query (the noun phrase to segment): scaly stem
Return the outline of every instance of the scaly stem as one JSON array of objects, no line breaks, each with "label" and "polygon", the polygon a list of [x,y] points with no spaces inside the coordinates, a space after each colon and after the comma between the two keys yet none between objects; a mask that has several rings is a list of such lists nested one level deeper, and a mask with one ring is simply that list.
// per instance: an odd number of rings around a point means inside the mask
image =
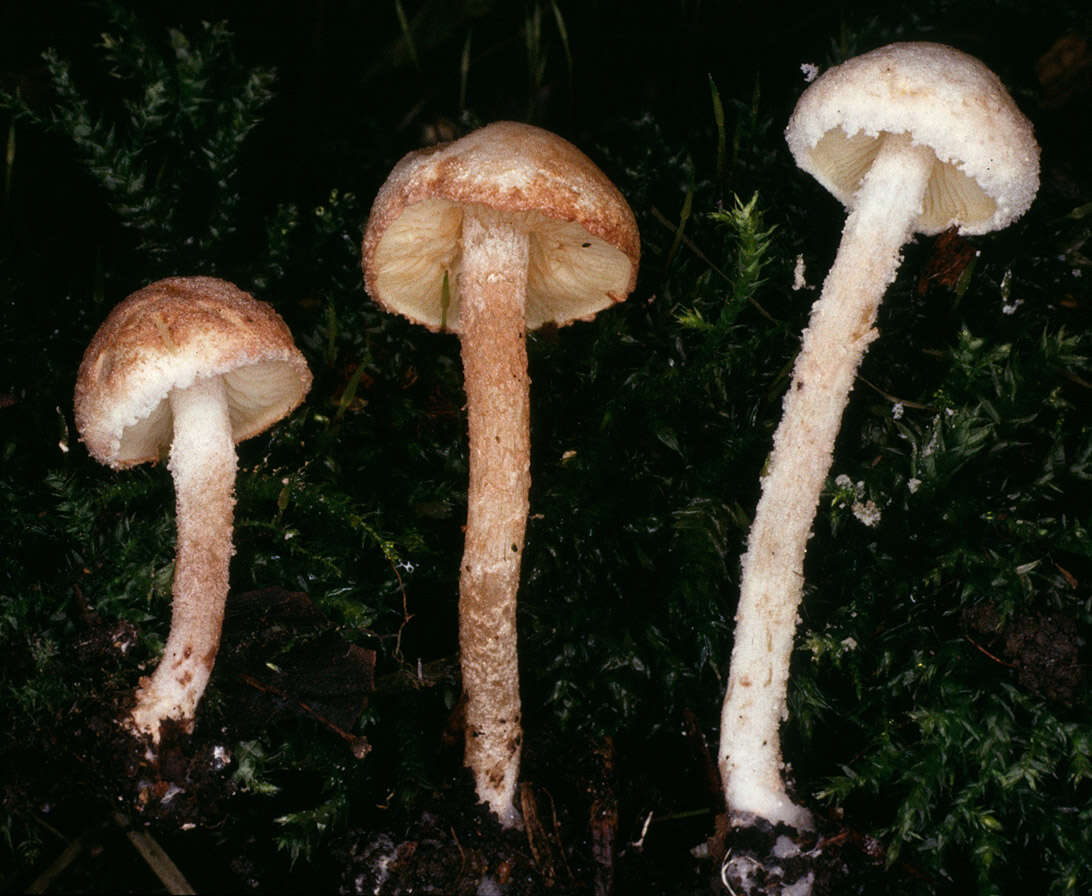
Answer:
[{"label": "scaly stem", "polygon": [[527,367],[525,309],[529,248],[527,233],[483,209],[468,209],[464,218],[462,266],[457,278],[460,298],[460,332],[469,425],[470,461],[467,526],[460,578],[460,644],[463,685],[466,698],[466,763],[474,773],[479,798],[488,804],[506,828],[521,825],[514,801],[522,739],[516,631],[516,608],[530,484],[529,383]]},{"label": "scaly stem", "polygon": [[220,377],[198,379],[189,388],[172,390],[169,398],[174,421],[174,432],[168,465],[175,483],[177,540],[170,633],[160,663],[152,677],[142,679],[131,719],[136,730],[150,733],[158,743],[160,722],[165,718],[177,719],[191,730],[197,706],[210,676],[218,649],[228,588],[232,540],[234,485],[237,463],[223,382]]},{"label": "scaly stem", "polygon": [[811,814],[788,799],[782,780],[779,724],[786,716],[787,678],[804,578],[803,569],[806,546],[821,491],[831,465],[834,444],[857,369],[869,344],[878,335],[873,327],[880,302],[899,267],[901,246],[909,239],[920,212],[934,157],[930,150],[912,145],[907,135],[888,135],[857,195],[855,210],[848,216],[838,254],[812,312],[789,387],[742,564],[742,580],[729,682],[722,710],[719,762],[730,815],[744,823],[751,814],[799,828],[812,827]]}]

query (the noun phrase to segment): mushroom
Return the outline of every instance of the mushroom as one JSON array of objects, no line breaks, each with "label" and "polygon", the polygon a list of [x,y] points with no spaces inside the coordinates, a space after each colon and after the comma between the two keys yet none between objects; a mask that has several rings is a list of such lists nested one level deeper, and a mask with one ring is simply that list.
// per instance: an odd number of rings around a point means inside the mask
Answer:
[{"label": "mushroom", "polygon": [[812,825],[810,813],[789,800],[782,781],[779,724],[785,716],[788,670],[802,588],[805,550],[820,493],[830,467],[835,439],[860,360],[877,333],[873,326],[883,293],[896,276],[901,248],[915,233],[936,234],[954,226],[966,234],[981,234],[1005,227],[1028,210],[1038,188],[1038,149],[1032,129],[998,79],[979,60],[939,43],[903,43],[882,47],[829,70],[804,91],[787,126],[786,137],[797,164],[830,190],[849,210],[839,250],[804,333],[744,555],[730,675],[722,710],[719,762],[728,810],[735,823],[745,824],[754,816],[804,829]]},{"label": "mushroom", "polygon": [[475,776],[477,794],[506,828],[520,825],[513,800],[522,740],[516,642],[516,602],[527,515],[530,479],[529,384],[525,339],[526,329],[583,319],[624,300],[634,287],[639,259],[639,236],[634,216],[618,190],[578,148],[550,132],[515,122],[496,122],[449,143],[409,153],[398,162],[376,196],[362,244],[365,287],[376,303],[432,330],[449,330],[459,334],[467,400],[470,455],[467,522],[459,585],[460,655],[466,712],[465,761]]},{"label": "mushroom", "polygon": [[190,731],[218,649],[229,581],[236,467],[235,443],[261,433],[300,404],[311,385],[311,374],[286,325],[272,308],[227,282],[209,277],[179,277],[160,280],[132,294],[114,308],[88,345],[79,370],[75,393],[75,420],[82,439],[94,459],[117,470],[160,459],[169,450],[168,466],[175,485],[177,538],[171,624],[164,654],[153,676],[141,680],[127,725],[137,733],[146,733],[158,744],[162,720],[173,719]]}]

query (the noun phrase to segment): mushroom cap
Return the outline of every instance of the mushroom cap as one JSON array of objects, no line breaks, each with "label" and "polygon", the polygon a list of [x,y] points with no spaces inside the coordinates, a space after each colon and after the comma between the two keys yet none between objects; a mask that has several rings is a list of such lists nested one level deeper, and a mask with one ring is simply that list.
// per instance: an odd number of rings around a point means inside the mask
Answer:
[{"label": "mushroom cap", "polygon": [[311,374],[285,323],[271,307],[225,281],[209,277],[179,277],[160,280],[130,295],[113,309],[90,342],[79,369],[75,393],[75,417],[80,436],[95,459],[117,470],[163,457],[172,441],[173,423],[168,396],[172,389],[185,388],[201,377],[224,376],[233,437],[236,443],[263,431],[298,406],[311,386]]},{"label": "mushroom cap", "polygon": [[[599,311],[625,299],[634,287],[640,254],[639,234],[635,218],[624,198],[598,167],[574,145],[547,130],[520,123],[502,121],[487,125],[455,141],[409,153],[398,162],[376,196],[363,241],[363,266],[367,291],[380,305],[431,329],[460,330],[458,280],[464,207],[474,204],[501,212],[529,233],[529,264],[525,321],[530,330],[551,322],[562,325],[576,319],[588,319]],[[443,309],[446,276],[448,305]]]},{"label": "mushroom cap", "polygon": [[797,163],[852,210],[856,192],[878,149],[882,133],[909,133],[914,143],[929,146],[937,157],[915,231],[934,235],[956,225],[964,234],[981,234],[1006,226],[1027,211],[1037,191],[1039,180],[1039,150],[1031,126],[995,74],[976,58],[939,43],[894,43],[858,56],[823,73],[802,95],[789,122],[785,135]]}]

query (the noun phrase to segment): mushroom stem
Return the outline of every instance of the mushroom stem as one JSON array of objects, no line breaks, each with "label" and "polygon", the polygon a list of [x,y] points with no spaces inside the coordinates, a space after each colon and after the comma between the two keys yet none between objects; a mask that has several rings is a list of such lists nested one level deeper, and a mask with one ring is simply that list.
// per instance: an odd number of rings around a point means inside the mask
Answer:
[{"label": "mushroom stem", "polygon": [[526,346],[525,304],[530,242],[525,231],[483,208],[467,208],[462,228],[463,252],[459,277],[461,350],[467,399],[470,454],[467,525],[460,577],[460,644],[463,687],[466,699],[466,764],[474,773],[478,798],[487,803],[505,828],[521,826],[514,800],[522,740],[516,631],[516,603],[529,502],[530,470],[529,394]]},{"label": "mushroom stem", "polygon": [[158,743],[160,722],[167,718],[175,719],[191,730],[197,705],[208,682],[218,649],[228,587],[232,540],[234,485],[237,463],[225,389],[222,377],[198,378],[189,388],[172,390],[169,397],[175,431],[168,463],[175,484],[177,540],[170,633],[159,665],[151,678],[142,678],[131,720],[136,730],[149,733]]},{"label": "mushroom stem", "polygon": [[784,405],[742,565],[742,579],[729,681],[722,711],[719,762],[729,813],[743,823],[752,815],[802,828],[813,827],[811,814],[788,799],[781,776],[780,722],[787,717],[786,696],[790,659],[804,579],[803,566],[807,542],[823,485],[830,468],[835,440],[859,363],[877,333],[873,327],[880,303],[900,264],[900,248],[910,238],[928,185],[934,157],[930,149],[914,145],[906,134],[887,135],[859,190],[855,210],[848,216],[839,250],[811,316]]}]

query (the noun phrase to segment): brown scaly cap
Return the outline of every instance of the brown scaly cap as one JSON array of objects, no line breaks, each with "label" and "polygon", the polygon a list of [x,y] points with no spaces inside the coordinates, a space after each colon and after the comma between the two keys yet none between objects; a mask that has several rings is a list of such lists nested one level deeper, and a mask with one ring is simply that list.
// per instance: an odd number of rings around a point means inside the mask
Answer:
[{"label": "brown scaly cap", "polygon": [[379,304],[431,329],[460,330],[458,285],[463,207],[479,205],[507,213],[530,234],[530,257],[526,310],[528,329],[586,318],[625,299],[634,287],[640,255],[639,233],[633,213],[618,190],[589,158],[569,142],[543,129],[515,122],[495,122],[453,142],[413,152],[398,163],[376,196],[363,242],[363,265],[366,289]]},{"label": "brown scaly cap", "polygon": [[160,280],[130,295],[115,307],[94,336],[85,353],[78,374],[74,402],[77,428],[91,455],[116,470],[164,457],[172,437],[172,420],[167,397],[172,389],[189,387],[198,377],[224,376],[234,440],[238,442],[260,433],[299,406],[311,385],[311,374],[285,323],[271,307],[225,281],[209,277],[179,277]]}]

